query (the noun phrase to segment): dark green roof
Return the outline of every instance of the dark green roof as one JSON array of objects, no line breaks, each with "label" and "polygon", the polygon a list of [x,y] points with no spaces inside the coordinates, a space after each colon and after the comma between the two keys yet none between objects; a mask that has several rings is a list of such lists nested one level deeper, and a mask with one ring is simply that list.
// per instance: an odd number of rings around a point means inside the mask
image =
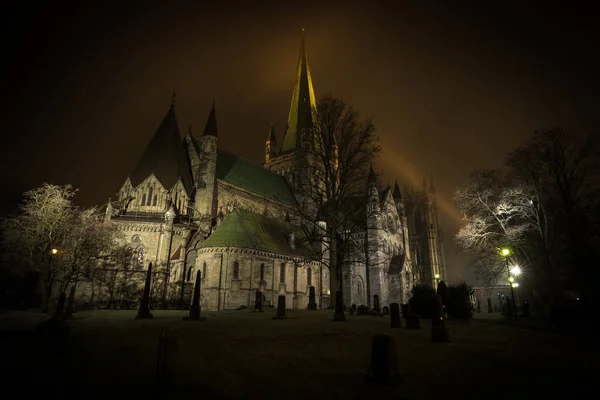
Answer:
[{"label": "dark green roof", "polygon": [[298,239],[295,243],[302,243],[302,232],[299,227],[295,226],[290,223],[241,209],[236,209],[225,217],[214,233],[202,243],[201,248],[220,247],[232,247],[252,249],[265,251],[287,255],[305,256],[309,253],[299,246],[293,249],[289,242],[290,235],[293,231]]},{"label": "dark green roof", "polygon": [[[217,156],[216,178],[258,194],[274,199],[286,204],[294,206],[297,204],[295,197],[284,178],[276,173],[268,170],[261,166],[234,155],[218,148]],[[193,137],[193,143],[197,152],[201,152],[201,140]]]}]

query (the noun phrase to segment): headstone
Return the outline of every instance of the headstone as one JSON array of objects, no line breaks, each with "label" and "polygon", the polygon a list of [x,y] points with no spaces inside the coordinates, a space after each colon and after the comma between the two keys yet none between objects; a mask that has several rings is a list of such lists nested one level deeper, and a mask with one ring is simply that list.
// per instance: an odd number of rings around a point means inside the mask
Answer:
[{"label": "headstone", "polygon": [[350,315],[355,315],[357,312],[357,308],[356,304],[352,304],[350,308],[350,312],[349,310]]},{"label": "headstone", "polygon": [[70,289],[66,307],[64,315],[64,319],[71,319],[73,316],[74,298],[76,289],[76,285],[72,285]]},{"label": "headstone", "polygon": [[380,308],[379,297],[378,295],[374,295],[374,304],[373,311],[379,312],[380,310],[381,312]]},{"label": "headstone", "polygon": [[170,384],[171,386],[174,376],[175,356],[177,348],[177,337],[166,327],[162,327],[159,337],[157,355],[156,384],[159,392],[163,392]]},{"label": "headstone", "polygon": [[421,329],[420,318],[418,315],[414,314],[408,314],[406,318],[406,327],[409,329]]},{"label": "headstone", "polygon": [[492,303],[491,298],[487,298],[488,313],[492,313],[493,311]]},{"label": "headstone", "polygon": [[344,308],[343,299],[343,293],[340,289],[336,293],[336,301],[335,308],[334,321],[337,322],[344,322],[345,320]]},{"label": "headstone", "polygon": [[255,303],[253,312],[263,312],[263,295],[261,291],[257,290],[256,289],[255,296]]},{"label": "headstone", "polygon": [[272,319],[285,319],[287,318],[286,313],[286,296],[284,295],[280,295],[278,296],[278,300],[277,315]]},{"label": "headstone", "polygon": [[64,292],[62,293],[61,293],[58,299],[57,305],[53,316],[53,319],[62,320],[64,319],[64,315],[65,297],[66,297]]},{"label": "headstone", "polygon": [[370,377],[371,383],[387,385],[399,382],[398,358],[394,338],[388,334],[377,334],[372,337],[371,360]]},{"label": "headstone", "polygon": [[201,281],[201,272],[202,271],[198,270],[196,276],[192,304],[190,307],[190,312],[189,317],[183,319],[185,320],[196,321],[201,321],[206,319],[201,317],[201,311],[200,300],[201,296],[200,293],[201,287],[200,289]]},{"label": "headstone", "polygon": [[359,308],[359,315],[367,315],[369,314],[369,310],[367,306],[361,305]]},{"label": "headstone", "polygon": [[406,318],[410,315],[410,311],[409,304],[402,304],[401,307],[402,311],[402,315],[405,319]]},{"label": "headstone", "polygon": [[314,286],[310,286],[309,291],[309,297],[308,310],[317,310],[316,297],[315,292],[315,288]]},{"label": "headstone", "polygon": [[390,313],[390,308],[388,306],[384,306],[382,310],[382,313],[385,317],[385,315],[389,315]]},{"label": "headstone", "polygon": [[136,317],[136,319],[148,319],[153,318],[152,313],[151,315],[149,307],[150,295],[150,290],[152,274],[152,263],[149,263],[145,284],[143,294],[140,303],[140,307]]},{"label": "headstone", "polygon": [[390,327],[393,328],[401,328],[400,308],[399,304],[397,303],[391,303],[390,306]]},{"label": "headstone", "polygon": [[435,342],[449,342],[449,337],[447,329],[445,325],[444,311],[440,295],[433,295],[434,314],[432,317],[431,340]]},{"label": "headstone", "polygon": [[523,307],[522,308],[523,312],[522,313],[522,317],[531,317],[530,310],[530,305],[526,299],[523,303]]}]

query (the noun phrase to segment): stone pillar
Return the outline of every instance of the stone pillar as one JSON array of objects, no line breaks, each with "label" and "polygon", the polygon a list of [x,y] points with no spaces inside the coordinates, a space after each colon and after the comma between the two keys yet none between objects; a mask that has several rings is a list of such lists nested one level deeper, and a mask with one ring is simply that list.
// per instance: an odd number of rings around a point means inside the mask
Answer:
[{"label": "stone pillar", "polygon": [[341,322],[345,321],[344,307],[343,300],[343,292],[339,290],[337,291],[336,292],[336,299],[335,308],[334,321],[337,322]]},{"label": "stone pillar", "polygon": [[488,297],[487,300],[488,313],[492,313],[493,311],[492,303],[491,298]]},{"label": "stone pillar", "polygon": [[201,318],[200,294],[201,276],[201,272],[199,269],[196,273],[196,278],[194,288],[193,299],[192,304],[190,308],[190,314],[187,320],[203,320],[206,318]]},{"label": "stone pillar", "polygon": [[390,306],[390,327],[393,328],[401,328],[400,308],[398,303],[391,303]]}]

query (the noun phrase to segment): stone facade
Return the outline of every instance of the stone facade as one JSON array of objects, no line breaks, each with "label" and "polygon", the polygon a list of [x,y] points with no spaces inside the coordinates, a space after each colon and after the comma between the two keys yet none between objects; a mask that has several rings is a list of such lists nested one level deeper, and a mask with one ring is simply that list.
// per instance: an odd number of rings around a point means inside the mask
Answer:
[{"label": "stone facade", "polygon": [[[314,285],[318,307],[328,307],[331,294],[328,269],[320,262],[306,257],[294,244],[294,215],[301,200],[295,190],[298,180],[307,179],[304,166],[310,162],[303,147],[312,119],[314,95],[303,43],[283,146],[279,150],[272,125],[266,140],[264,166],[259,166],[220,150],[214,103],[202,136],[198,138],[189,130],[182,143],[173,105],[154,136],[138,165],[119,190],[116,201],[109,201],[106,210],[106,222],[116,224],[123,233],[125,247],[129,248],[133,263],[143,271],[151,261],[156,275],[163,278],[165,297],[188,302],[197,271],[201,271],[201,306],[207,310],[235,309],[241,306],[252,307],[257,289],[263,293],[266,306],[275,306],[278,295],[285,294],[287,308],[304,309],[308,306],[310,287]],[[372,306],[374,295],[379,297],[381,307],[394,303],[407,304],[412,286],[417,282],[435,283],[435,273],[446,278],[433,192],[422,194],[411,192],[405,200],[397,184],[381,191],[372,180],[356,206],[362,210],[358,228],[345,229],[338,233],[347,244],[342,272],[345,305]]]}]

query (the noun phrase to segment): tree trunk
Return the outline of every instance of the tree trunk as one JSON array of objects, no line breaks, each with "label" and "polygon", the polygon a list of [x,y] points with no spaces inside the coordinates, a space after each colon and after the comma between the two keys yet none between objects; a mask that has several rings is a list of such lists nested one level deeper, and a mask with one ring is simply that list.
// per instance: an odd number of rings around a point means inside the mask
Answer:
[{"label": "tree trunk", "polygon": [[335,293],[339,288],[339,280],[337,262],[337,247],[336,234],[335,230],[328,226],[329,235],[329,259],[330,281],[330,308],[335,308],[336,301],[336,297]]}]

